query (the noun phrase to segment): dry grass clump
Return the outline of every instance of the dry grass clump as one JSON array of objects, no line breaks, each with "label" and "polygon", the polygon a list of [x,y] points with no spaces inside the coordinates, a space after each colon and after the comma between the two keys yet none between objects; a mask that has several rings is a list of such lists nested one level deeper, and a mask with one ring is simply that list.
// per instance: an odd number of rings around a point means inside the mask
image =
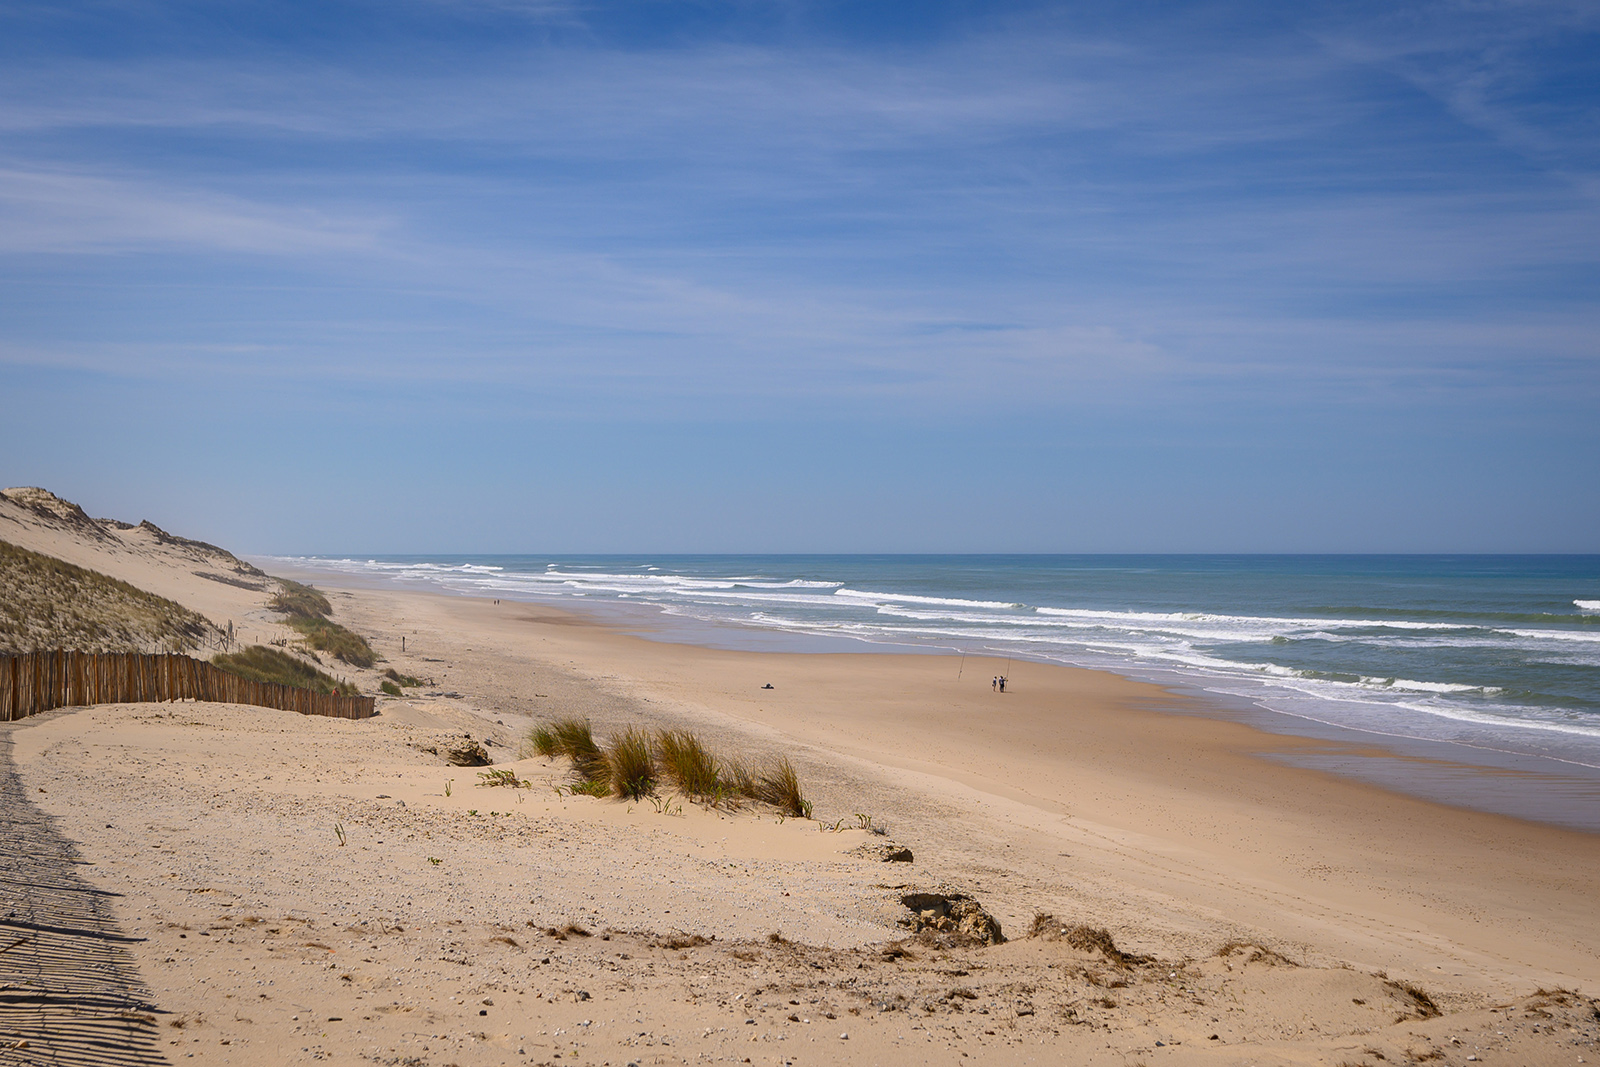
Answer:
[{"label": "dry grass clump", "polygon": [[0,653],[20,653],[58,649],[92,652],[184,652],[206,643],[216,645],[222,633],[208,620],[174,602],[99,573],[0,540]]},{"label": "dry grass clump", "polygon": [[556,741],[556,753],[570,758],[578,775],[587,783],[609,782],[610,772],[603,752],[593,737],[591,723],[586,719],[570,719],[556,722],[552,726]]},{"label": "dry grass clump", "polygon": [[1230,941],[1219,948],[1215,954],[1219,957],[1229,957],[1236,953],[1247,953],[1246,963],[1262,962],[1272,966],[1283,965],[1293,967],[1300,966],[1296,962],[1273,950],[1252,942],[1244,941]]},{"label": "dry grass clump", "polygon": [[701,935],[688,935],[680,933],[672,933],[659,936],[651,943],[652,947],[670,950],[680,950],[701,947],[711,944],[711,940]]},{"label": "dry grass clump", "polygon": [[1426,1019],[1440,1016],[1442,1012],[1430,996],[1425,991],[1411,983],[1402,981],[1387,981],[1386,985],[1397,995],[1409,1002],[1419,1019]]},{"label": "dry grass clump", "polygon": [[722,762],[721,768],[722,772],[720,779],[732,796],[755,798],[757,787],[756,778],[748,764],[741,760],[730,759]]},{"label": "dry grass clump", "polygon": [[1120,967],[1128,967],[1149,962],[1148,957],[1125,952],[1118,948],[1108,930],[1081,924],[1073,924],[1065,922],[1048,913],[1037,913],[1034,918],[1028,934],[1029,938],[1042,938],[1048,940],[1063,940],[1075,950],[1090,952],[1097,951],[1109,962]]},{"label": "dry grass clump", "polygon": [[588,719],[560,719],[537,724],[529,730],[525,748],[546,758],[569,757],[580,784],[569,789],[593,795],[614,795],[635,800],[654,795],[660,780],[670,781],[683,795],[715,807],[737,808],[746,799],[769,804],[787,816],[810,819],[813,805],[804,797],[796,772],[786,756],[755,772],[743,761],[717,759],[692,732],[678,730],[657,730],[653,735],[630,725],[612,736],[603,747],[595,738]]}]

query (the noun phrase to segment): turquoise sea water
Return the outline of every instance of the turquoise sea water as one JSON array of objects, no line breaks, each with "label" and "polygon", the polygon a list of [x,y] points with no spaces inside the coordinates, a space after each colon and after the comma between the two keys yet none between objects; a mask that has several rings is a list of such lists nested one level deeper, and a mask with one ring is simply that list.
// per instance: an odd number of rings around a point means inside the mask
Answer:
[{"label": "turquoise sea water", "polygon": [[664,621],[715,633],[717,643],[813,647],[817,638],[834,638],[829,647],[919,647],[1104,668],[1250,701],[1284,715],[1377,735],[1537,756],[1600,770],[1600,556],[518,556],[287,558],[296,567],[468,594],[592,607],[646,605]]}]

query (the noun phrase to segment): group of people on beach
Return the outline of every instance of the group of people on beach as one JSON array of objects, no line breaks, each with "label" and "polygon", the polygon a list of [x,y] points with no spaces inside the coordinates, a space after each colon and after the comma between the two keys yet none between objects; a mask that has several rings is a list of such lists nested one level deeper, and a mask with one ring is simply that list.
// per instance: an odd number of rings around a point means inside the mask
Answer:
[{"label": "group of people on beach", "polygon": [[1005,676],[995,676],[992,680],[992,689],[1001,693],[1005,692],[1007,680]]}]

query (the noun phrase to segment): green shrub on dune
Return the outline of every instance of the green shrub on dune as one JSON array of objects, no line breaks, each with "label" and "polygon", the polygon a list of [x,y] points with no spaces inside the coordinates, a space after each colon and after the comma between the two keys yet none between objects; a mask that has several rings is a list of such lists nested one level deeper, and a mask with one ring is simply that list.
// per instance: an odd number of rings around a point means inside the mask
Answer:
[{"label": "green shrub on dune", "polygon": [[246,679],[314,690],[319,693],[350,696],[359,695],[359,690],[351,684],[341,682],[290,654],[273,648],[258,645],[230,654],[218,654],[211,659],[212,664],[227,672]]},{"label": "green shrub on dune", "polygon": [[302,635],[306,647],[328,653],[345,662],[357,667],[372,667],[379,658],[366,639],[328,618],[333,608],[326,596],[310,586],[287,579],[276,578],[281,590],[267,602],[270,608],[287,616],[285,623]]},{"label": "green shrub on dune", "polygon": [[307,647],[327,652],[339,659],[358,667],[372,667],[377,660],[377,655],[365,638],[328,619],[297,616],[292,616],[284,621],[292,628],[301,634]]},{"label": "green shrub on dune", "polygon": [[268,606],[272,609],[294,617],[311,618],[325,618],[332,613],[332,607],[326,596],[309,586],[291,580],[278,578],[274,580],[280,584],[280,592],[269,600]]}]

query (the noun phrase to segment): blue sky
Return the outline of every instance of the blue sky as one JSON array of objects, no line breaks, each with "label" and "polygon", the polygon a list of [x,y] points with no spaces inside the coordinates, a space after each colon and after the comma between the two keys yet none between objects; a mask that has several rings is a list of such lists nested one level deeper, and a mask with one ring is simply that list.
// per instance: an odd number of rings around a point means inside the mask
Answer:
[{"label": "blue sky", "polygon": [[1591,3],[1284,4],[461,0],[0,3],[0,481],[48,486],[100,514],[140,518],[251,552],[586,551],[1599,551],[1600,532],[1600,9]]}]

